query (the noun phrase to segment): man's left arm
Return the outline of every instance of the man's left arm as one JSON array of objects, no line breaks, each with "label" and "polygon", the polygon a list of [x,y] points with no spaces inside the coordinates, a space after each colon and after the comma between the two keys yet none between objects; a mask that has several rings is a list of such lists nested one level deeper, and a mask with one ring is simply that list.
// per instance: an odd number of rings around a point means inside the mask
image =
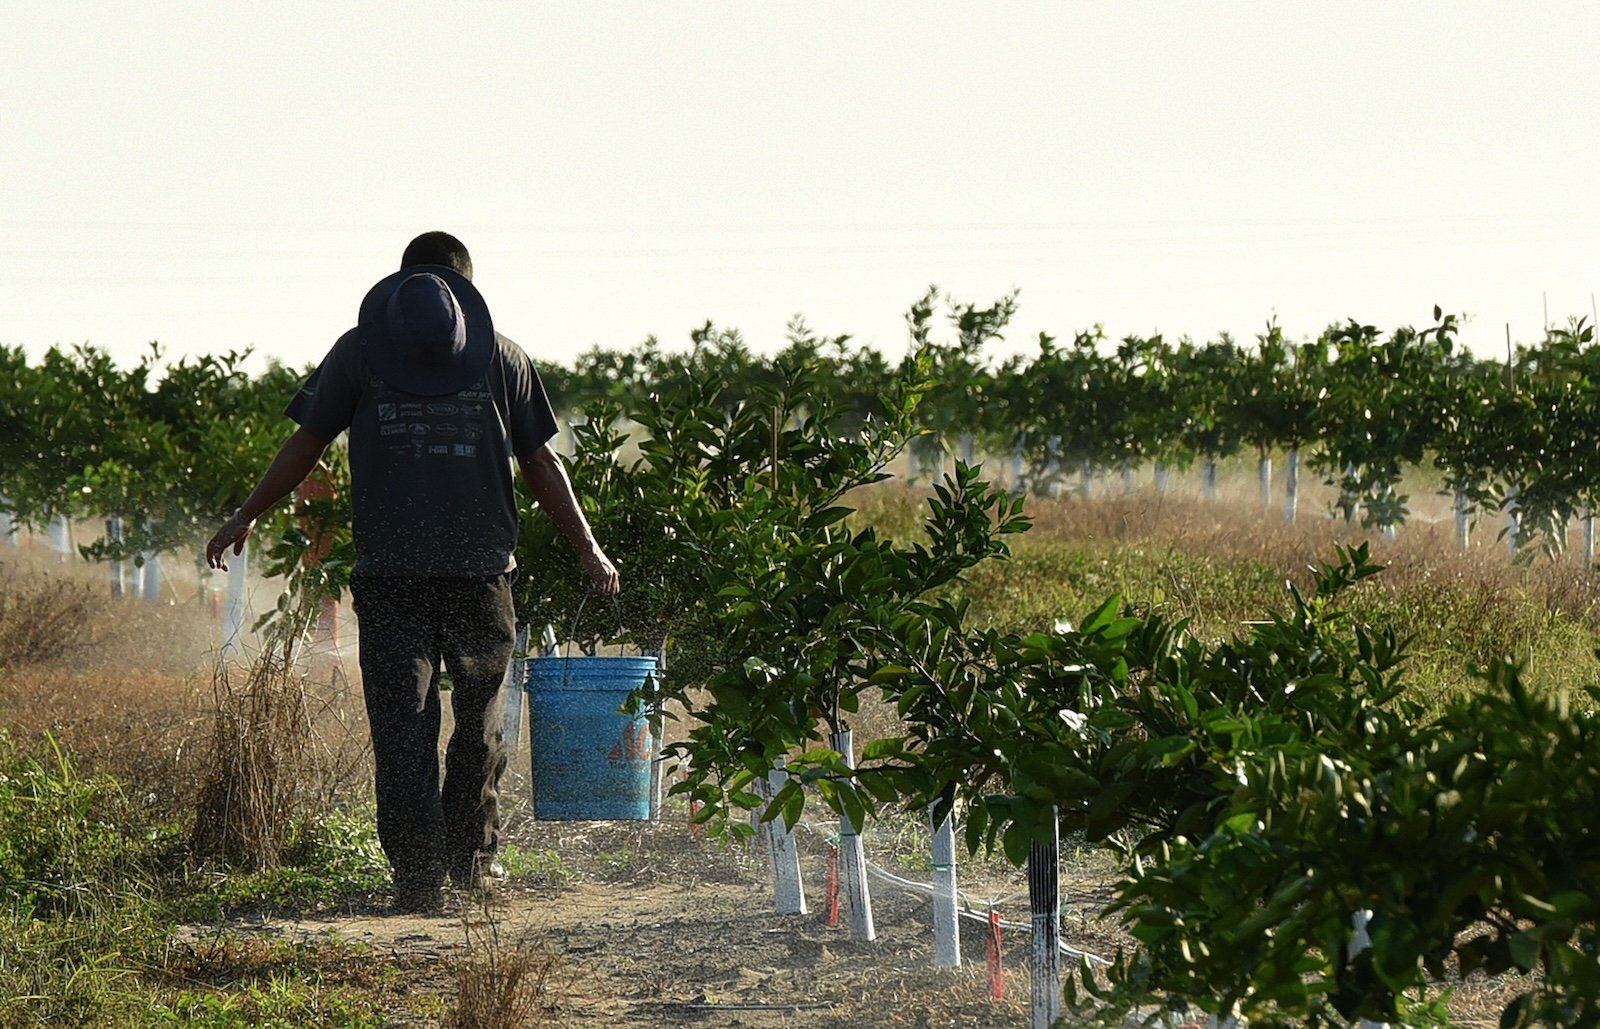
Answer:
[{"label": "man's left arm", "polygon": [[620,578],[617,570],[595,539],[574,493],[560,457],[547,442],[530,453],[516,456],[524,480],[539,505],[574,547],[597,592],[607,595],[615,595],[620,592]]}]

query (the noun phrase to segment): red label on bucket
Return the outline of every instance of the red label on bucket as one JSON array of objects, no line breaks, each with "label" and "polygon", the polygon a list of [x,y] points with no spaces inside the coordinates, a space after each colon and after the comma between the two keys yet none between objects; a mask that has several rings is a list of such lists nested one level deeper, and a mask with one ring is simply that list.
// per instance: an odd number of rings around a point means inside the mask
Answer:
[{"label": "red label on bucket", "polygon": [[649,760],[651,756],[651,741],[648,723],[641,722],[624,727],[621,739],[613,746],[607,758],[614,763]]}]

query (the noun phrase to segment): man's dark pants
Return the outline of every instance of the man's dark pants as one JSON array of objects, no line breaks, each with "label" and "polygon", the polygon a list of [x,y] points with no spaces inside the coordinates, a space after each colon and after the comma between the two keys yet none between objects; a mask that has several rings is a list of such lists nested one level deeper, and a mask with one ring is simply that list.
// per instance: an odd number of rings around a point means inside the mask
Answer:
[{"label": "man's dark pants", "polygon": [[[352,579],[351,589],[359,627],[359,657],[375,761],[379,840],[392,865],[396,891],[423,889],[440,884],[447,872],[463,879],[497,852],[499,828],[498,781],[507,761],[502,735],[503,713],[501,694],[514,645],[515,619],[509,573],[485,578],[423,578],[367,577]],[[440,662],[450,675],[454,728],[448,744],[441,790],[438,745],[441,721]]]}]

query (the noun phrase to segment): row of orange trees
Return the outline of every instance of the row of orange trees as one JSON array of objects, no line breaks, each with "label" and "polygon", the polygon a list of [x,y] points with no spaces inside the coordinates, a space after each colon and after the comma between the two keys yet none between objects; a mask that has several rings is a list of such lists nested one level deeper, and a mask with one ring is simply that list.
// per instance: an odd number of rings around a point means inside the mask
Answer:
[{"label": "row of orange trees", "polygon": [[18,524],[40,527],[59,517],[120,516],[124,525],[120,538],[102,537],[87,549],[90,557],[116,559],[192,546],[201,533],[227,516],[242,501],[287,433],[281,409],[298,385],[300,374],[275,363],[259,375],[245,371],[246,354],[232,353],[166,362],[154,345],[131,367],[119,367],[104,350],[87,346],[50,349],[38,362],[29,362],[20,347],[0,347],[0,461],[0,510]]},{"label": "row of orange trees", "polygon": [[[1457,319],[1436,309],[1428,326],[1383,332],[1353,320],[1296,343],[1272,325],[1249,346],[1225,337],[1207,343],[1132,336],[1110,341],[1096,328],[1066,342],[1041,334],[1032,353],[997,359],[993,353],[1017,311],[1014,294],[985,307],[955,302],[930,289],[905,315],[912,347],[899,359],[841,336],[821,337],[797,317],[782,348],[769,358],[756,354],[736,331],[707,324],[691,332],[689,349],[666,351],[653,339],[631,350],[590,349],[567,363],[540,366],[554,406],[578,423],[602,412],[628,416],[647,405],[688,395],[699,378],[719,381],[725,410],[778,383],[781,367],[804,365],[845,433],[883,414],[892,382],[919,360],[931,387],[914,415],[921,446],[945,452],[999,455],[1020,467],[1022,488],[1053,489],[1071,477],[1287,452],[1339,490],[1347,512],[1360,509],[1368,525],[1401,525],[1409,509],[1399,484],[1409,471],[1428,469],[1468,506],[1486,514],[1515,504],[1520,532],[1558,546],[1568,520],[1592,508],[1600,490],[1600,363],[1590,326],[1578,321],[1496,360],[1477,358],[1456,345]],[[118,367],[102,349],[54,348],[32,363],[19,347],[0,347],[0,433],[10,442],[0,455],[0,512],[36,526],[55,516],[122,515],[127,538],[95,545],[99,557],[158,550],[184,543],[239,502],[289,427],[280,411],[304,371],[273,364],[264,374],[248,375],[240,353],[164,362],[154,347],[133,367]]]},{"label": "row of orange trees", "polygon": [[[912,354],[920,354],[933,385],[915,415],[923,449],[1014,459],[1026,489],[1057,489],[1067,479],[1119,473],[1151,465],[1181,468],[1245,455],[1262,459],[1285,451],[1338,489],[1345,515],[1358,510],[1368,526],[1398,526],[1410,512],[1401,484],[1408,473],[1425,469],[1468,509],[1487,514],[1515,506],[1520,534],[1560,547],[1566,522],[1592,508],[1600,491],[1600,464],[1590,459],[1600,441],[1600,359],[1590,324],[1577,320],[1511,350],[1504,361],[1477,357],[1458,345],[1459,319],[1434,307],[1430,323],[1387,331],[1353,320],[1296,342],[1273,324],[1248,345],[1224,336],[1208,343],[1133,336],[1111,341],[1097,327],[1064,340],[1041,334],[1032,352],[997,359],[993,353],[1017,311],[1015,295],[985,307],[953,302],[931,290],[906,313]],[[654,398],[681,395],[696,375],[710,375],[726,385],[727,402],[740,402],[776,380],[779,364],[805,364],[847,427],[882,413],[887,386],[914,358],[889,359],[872,347],[855,347],[848,336],[821,337],[796,318],[783,348],[772,359],[755,355],[736,331],[705,325],[693,332],[689,353],[664,352],[654,341],[630,351],[591,349],[567,367],[548,367],[545,378],[558,407],[579,412],[607,399],[627,410]]]}]

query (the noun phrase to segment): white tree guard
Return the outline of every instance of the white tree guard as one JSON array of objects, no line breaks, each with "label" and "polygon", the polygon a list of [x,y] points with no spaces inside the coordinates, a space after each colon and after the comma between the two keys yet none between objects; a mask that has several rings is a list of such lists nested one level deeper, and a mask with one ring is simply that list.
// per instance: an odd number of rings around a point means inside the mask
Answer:
[{"label": "white tree guard", "polygon": [[947,813],[944,818],[933,825],[931,845],[932,855],[933,889],[934,964],[940,968],[956,968],[961,966],[959,934],[958,897],[953,816]]},{"label": "white tree guard", "polygon": [[[863,844],[859,834],[861,827],[853,825],[849,817],[841,813],[840,822],[840,873],[852,938],[858,941],[869,942],[876,938]],[[846,730],[830,735],[830,746],[842,755],[848,768],[855,768],[852,730]]]},{"label": "white tree guard", "polygon": [[[774,909],[777,914],[808,914],[797,842],[793,831],[779,815],[761,824],[762,833],[767,843],[772,862],[774,878]],[[769,801],[787,784],[788,776],[780,761],[768,775],[762,793]],[[757,818],[764,817],[767,805],[763,804],[757,813]]]},{"label": "white tree guard", "polygon": [[502,742],[508,767],[520,752],[527,677],[527,659],[531,628],[525,623],[517,628],[513,653],[509,662],[502,697]]},{"label": "white tree guard", "polygon": [[1019,438],[1014,444],[1011,462],[1011,487],[1013,493],[1020,493],[1023,478],[1024,460],[1024,450],[1023,441]]},{"label": "white tree guard", "polygon": [[1297,519],[1299,474],[1300,466],[1300,453],[1298,447],[1291,447],[1286,455],[1284,521],[1292,525]]},{"label": "white tree guard", "polygon": [[1456,488],[1454,495],[1455,538],[1458,549],[1467,550],[1470,546],[1471,505],[1464,491]]},{"label": "white tree guard", "polygon": [[1059,833],[1057,820],[1052,818],[1052,826],[1047,842],[1034,841],[1030,846],[1028,861],[1028,886],[1032,921],[1031,946],[1031,1024],[1034,1029],[1049,1029],[1062,1014],[1059,871]]},{"label": "white tree guard", "polygon": [[140,581],[140,594],[145,601],[150,603],[159,602],[162,588],[162,567],[160,553],[152,551],[147,551],[142,554],[143,560]]},{"label": "white tree guard", "polygon": [[969,466],[974,465],[975,449],[975,435],[970,432],[962,432],[959,437],[959,444],[962,462]]},{"label": "white tree guard", "polygon": [[[120,558],[113,558],[109,563],[109,584],[112,597],[121,599],[125,594],[127,579],[125,562]],[[123,536],[123,522],[119,516],[113,515],[106,519],[105,527],[107,541],[114,544],[122,542]]]},{"label": "white tree guard", "polygon": [[1520,533],[1520,515],[1514,489],[1506,504],[1507,529],[1506,534],[1507,546],[1509,555],[1515,557],[1518,551],[1518,537]]},{"label": "white tree guard", "polygon": [[1080,475],[1080,486],[1081,494],[1086,500],[1094,496],[1095,483],[1094,469],[1092,463],[1089,459],[1082,459],[1079,467]]},{"label": "white tree guard", "polygon": [[1061,470],[1060,456],[1061,436],[1052,436],[1046,442],[1046,448],[1048,456],[1047,469],[1047,477],[1048,481],[1047,492],[1049,496],[1054,497],[1059,494]]},{"label": "white tree guard", "polygon": [[[1371,910],[1358,910],[1352,917],[1353,934],[1347,949],[1347,958],[1353,958],[1370,947],[1371,942],[1367,927],[1372,915]],[[1357,1029],[1389,1029],[1389,1023],[1379,1022],[1359,1018],[1356,1023]]]},{"label": "white tree guard", "polygon": [[1203,497],[1208,501],[1214,501],[1217,496],[1217,466],[1214,458],[1208,458],[1203,464]]},{"label": "white tree guard", "polygon": [[51,536],[52,546],[59,561],[67,561],[73,555],[71,522],[65,514],[54,517],[51,523]]},{"label": "white tree guard", "polygon": [[1162,462],[1156,461],[1154,469],[1154,478],[1157,489],[1160,494],[1165,495],[1168,491],[1169,479],[1167,466]]},{"label": "white tree guard", "polygon": [[1260,501],[1263,507],[1271,506],[1272,461],[1269,455],[1258,458],[1258,480]]},{"label": "white tree guard", "polygon": [[239,554],[227,554],[228,566],[223,625],[222,650],[224,657],[241,652],[244,641],[245,622],[247,615],[247,595],[246,591],[250,545],[247,540]]},{"label": "white tree guard", "polygon": [[[0,511],[0,545],[16,546],[18,542],[18,530],[15,520],[9,511]],[[0,507],[6,503],[6,498],[0,495]]]},{"label": "white tree guard", "polygon": [[[664,720],[659,702],[650,709],[649,718],[652,754],[650,769],[649,800],[649,821],[660,821],[664,800]],[[656,676],[663,675],[666,669],[666,652],[664,645],[653,654],[656,660]]]},{"label": "white tree guard", "polygon": [[1582,519],[1582,557],[1585,567],[1593,567],[1595,560],[1595,518],[1592,510],[1586,507]]},{"label": "white tree guard", "polygon": [[[1395,542],[1397,538],[1397,527],[1392,523],[1386,523],[1382,528],[1382,535],[1385,541],[1391,544]],[[1383,495],[1387,500],[1392,494],[1392,486],[1385,485]]]},{"label": "white tree guard", "polygon": [[1134,471],[1131,463],[1125,461],[1122,465],[1121,472],[1121,476],[1124,496],[1134,493]]}]

